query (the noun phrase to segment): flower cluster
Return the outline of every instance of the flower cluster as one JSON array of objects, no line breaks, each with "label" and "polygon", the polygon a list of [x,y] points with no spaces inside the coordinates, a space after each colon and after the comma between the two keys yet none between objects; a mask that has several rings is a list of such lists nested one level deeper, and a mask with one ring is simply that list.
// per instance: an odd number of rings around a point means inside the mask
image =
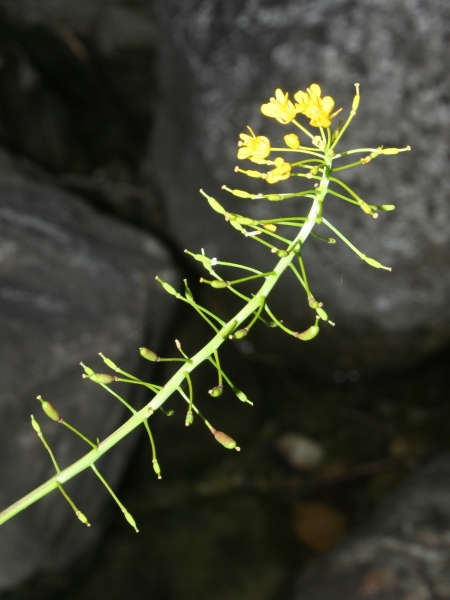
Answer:
[{"label": "flower cluster", "polygon": [[269,102],[261,106],[261,112],[266,116],[274,118],[282,124],[286,124],[294,120],[298,113],[303,114],[310,119],[310,125],[317,127],[329,127],[331,124],[331,120],[340,110],[332,113],[334,106],[334,100],[329,96],[321,97],[321,90],[320,86],[316,84],[312,84],[306,91],[299,91],[294,95],[295,105],[288,99],[288,93],[284,94],[280,88],[275,91],[275,97],[271,98]]}]

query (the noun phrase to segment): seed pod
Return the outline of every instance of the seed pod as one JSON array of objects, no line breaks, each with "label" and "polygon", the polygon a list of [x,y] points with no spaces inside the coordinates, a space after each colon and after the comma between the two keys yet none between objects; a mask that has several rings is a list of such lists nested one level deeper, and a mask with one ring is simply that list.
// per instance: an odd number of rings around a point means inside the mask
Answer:
[{"label": "seed pod", "polygon": [[245,327],[244,329],[241,329],[235,332],[232,337],[233,337],[236,339],[241,339],[247,335],[248,331]]},{"label": "seed pod", "polygon": [[280,258],[288,256],[289,253],[285,250],[277,250],[276,253]]},{"label": "seed pod", "polygon": [[234,320],[230,322],[221,335],[223,339],[226,339],[236,326],[237,324],[236,320]]},{"label": "seed pod", "polygon": [[384,148],[380,150],[383,155],[392,155],[400,153],[398,148]]},{"label": "seed pod", "polygon": [[178,293],[173,286],[172,286],[166,282],[162,281],[159,277],[156,277],[156,280],[161,284],[165,291],[172,295],[177,296]]},{"label": "seed pod", "polygon": [[391,211],[395,210],[395,205],[389,204],[384,204],[386,205],[382,205],[374,206],[374,209],[375,208],[382,211]]},{"label": "seed pod", "polygon": [[131,514],[128,511],[124,510],[123,511],[124,515],[128,523],[134,528],[136,532],[139,532],[135,521]]},{"label": "seed pod", "polygon": [[188,300],[193,301],[193,295],[188,285],[187,280],[188,279],[184,279],[185,291],[185,296]]},{"label": "seed pod", "polygon": [[95,373],[88,378],[95,382],[101,384],[108,384],[113,382],[116,381],[116,377],[108,374],[99,373]]},{"label": "seed pod", "polygon": [[57,422],[61,421],[62,420],[58,412],[54,406],[49,402],[47,401],[43,401],[39,396],[38,398],[41,402],[42,409],[49,418]]},{"label": "seed pod", "polygon": [[220,214],[225,214],[226,211],[225,210],[215,199],[209,196],[206,196],[209,204],[213,210],[219,213]]},{"label": "seed pod", "polygon": [[154,471],[158,477],[158,479],[161,479],[161,471],[160,466],[157,459],[156,458],[152,460],[153,468]]},{"label": "seed pod", "polygon": [[251,199],[253,198],[253,194],[248,193],[248,192],[236,189],[234,189],[230,191],[235,196],[247,199]]},{"label": "seed pod", "polygon": [[193,412],[189,410],[186,415],[185,424],[185,426],[189,426],[193,424],[194,418]]},{"label": "seed pod", "polygon": [[100,353],[99,353],[106,365],[111,368],[111,369],[116,371],[118,369],[114,362],[108,358],[102,355],[104,354]]},{"label": "seed pod", "polygon": [[319,332],[319,328],[317,325],[313,325],[303,332],[295,334],[295,337],[302,340],[303,341],[308,341],[316,337]]},{"label": "seed pod", "polygon": [[142,357],[152,362],[158,362],[160,359],[157,355],[156,353],[145,347],[142,347],[138,349]]},{"label": "seed pod", "polygon": [[227,287],[227,282],[225,281],[219,280],[215,280],[211,282],[211,287],[218,289],[221,289]]},{"label": "seed pod", "polygon": [[391,271],[391,269],[390,267],[386,267],[376,260],[372,258],[365,256],[363,256],[363,260],[369,264],[370,265],[376,268],[380,268]]},{"label": "seed pod", "polygon": [[328,316],[326,312],[319,306],[316,309],[316,311],[320,318],[325,321],[328,321]]},{"label": "seed pod", "polygon": [[33,415],[31,415],[31,423],[34,430],[38,433],[42,432],[41,431],[41,429],[38,423],[35,419]]},{"label": "seed pod", "polygon": [[308,303],[310,308],[315,309],[321,305],[314,297],[310,296],[309,298],[308,296]]},{"label": "seed pod", "polygon": [[222,385],[218,385],[209,390],[208,393],[213,397],[220,397],[223,391],[223,387]]},{"label": "seed pod", "polygon": [[258,171],[250,170],[243,170],[236,168],[235,171],[237,171],[247,175],[247,176],[255,178],[263,178],[264,175],[265,177],[265,173],[262,173]]},{"label": "seed pod", "polygon": [[77,510],[75,514],[81,522],[89,527],[90,525],[87,518],[81,511]]},{"label": "seed pod", "polygon": [[358,107],[360,102],[359,85],[360,84],[355,84],[356,90],[356,94],[354,98],[353,97],[352,107],[352,111],[356,111]]},{"label": "seed pod", "polygon": [[281,201],[285,198],[284,197],[278,194],[270,194],[264,197],[269,201]]},{"label": "seed pod", "polygon": [[236,441],[223,432],[215,430],[214,429],[213,434],[216,440],[226,448],[229,449],[236,449],[237,451],[241,451],[239,447],[237,447]]}]

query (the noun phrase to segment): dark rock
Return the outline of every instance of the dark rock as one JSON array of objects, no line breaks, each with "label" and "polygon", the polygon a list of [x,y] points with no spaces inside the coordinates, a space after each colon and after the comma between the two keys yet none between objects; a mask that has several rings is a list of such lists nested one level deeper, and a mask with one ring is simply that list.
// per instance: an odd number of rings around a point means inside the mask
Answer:
[{"label": "dark rock", "polygon": [[371,523],[363,530],[353,536],[326,556],[317,560],[299,576],[292,598],[296,600],[360,600],[364,599],[379,600],[424,600],[429,598],[444,600],[450,597],[450,454],[443,454],[434,459],[413,476],[395,493],[379,507]]},{"label": "dark rock", "polygon": [[[103,439],[128,416],[123,406],[91,381],[81,379],[81,360],[101,373],[108,370],[96,353],[101,351],[129,372],[144,368],[137,348],[144,342],[156,348],[171,312],[166,293],[153,281],[156,274],[173,282],[175,274],[167,253],[155,239],[94,211],[74,196],[46,183],[25,177],[8,154],[0,151],[0,315],[1,325],[0,358],[2,369],[0,388],[0,503],[2,510],[54,474],[50,458],[29,422],[33,412],[62,468],[86,453],[87,445],[64,428],[46,418],[35,398],[39,394],[54,404],[62,416],[91,439]],[[64,486],[93,525],[88,529],[82,525],[59,493],[53,493],[3,525],[0,531],[0,590],[8,588],[41,570],[61,569],[87,552],[99,537],[105,523],[106,491],[92,473],[86,473]],[[113,487],[119,482],[137,437],[137,432],[100,460],[99,468]],[[137,406],[145,399],[134,389],[118,383],[116,389]]]},{"label": "dark rock", "polygon": [[[241,237],[210,210],[197,190],[201,187],[224,203],[228,210],[265,218],[298,211],[298,204],[254,203],[234,198],[219,189],[224,182],[231,188],[251,189],[251,180],[234,174],[238,135],[250,124],[257,133],[278,141],[291,130],[261,116],[260,106],[270,98],[278,86],[292,94],[316,81],[348,113],[356,82],[360,82],[362,97],[360,109],[341,147],[412,146],[412,153],[378,159],[365,167],[349,171],[345,178],[362,197],[374,204],[396,203],[397,212],[380,214],[377,222],[352,206],[338,204],[337,198],[328,197],[324,214],[366,254],[393,268],[392,274],[368,267],[341,242],[332,247],[312,239],[304,249],[313,294],[323,302],[337,328],[322,327],[321,336],[306,346],[292,340],[281,344],[270,337],[264,344],[279,347],[288,361],[297,365],[300,357],[316,370],[329,371],[335,368],[380,369],[411,365],[449,341],[450,322],[448,254],[450,241],[448,156],[450,143],[445,132],[450,124],[448,58],[450,7],[444,0],[425,0],[416,4],[402,0],[361,3],[351,0],[297,1],[159,0],[157,6],[160,22],[159,76],[161,97],[148,168],[157,179],[169,205],[172,233],[180,245],[198,251],[202,245],[209,255],[256,266],[265,271],[275,262],[262,247]],[[270,300],[277,313],[295,330],[311,324],[312,316],[302,292],[287,276]]]}]

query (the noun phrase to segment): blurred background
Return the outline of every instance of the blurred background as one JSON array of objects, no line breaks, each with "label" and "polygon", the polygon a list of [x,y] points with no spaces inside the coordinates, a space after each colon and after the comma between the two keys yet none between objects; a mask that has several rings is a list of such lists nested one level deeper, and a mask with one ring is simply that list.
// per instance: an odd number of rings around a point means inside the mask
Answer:
[{"label": "blurred background", "polygon": [[[121,598],[159,600],[380,600],[450,598],[450,404],[448,399],[450,344],[450,136],[450,5],[444,0],[82,0],[0,0],[0,318],[2,324],[0,402],[0,497],[2,509],[52,475],[52,466],[28,422],[33,410],[63,467],[77,459],[86,448],[43,417],[34,399],[38,392],[56,405],[66,420],[93,437],[105,437],[126,415],[101,389],[81,380],[80,360],[103,372],[100,350],[124,368],[161,384],[171,375],[171,367],[143,365],[136,348],[145,344],[164,356],[176,356],[175,337],[193,354],[211,334],[197,316],[155,287],[155,274],[178,286],[186,276],[197,300],[224,318],[239,306],[222,291],[199,285],[200,267],[183,252],[184,248],[268,270],[274,258],[226,225],[198,192],[200,186],[231,210],[262,219],[304,211],[297,203],[251,204],[226,194],[220,187],[261,190],[234,172],[238,136],[249,125],[277,145],[290,129],[262,117],[260,107],[279,87],[292,94],[316,81],[348,113],[357,81],[361,85],[361,106],[341,147],[412,146],[412,152],[379,159],[342,177],[370,204],[395,204],[397,208],[374,219],[329,197],[324,213],[361,251],[392,267],[392,273],[370,268],[342,245],[309,240],[304,255],[310,284],[336,326],[322,325],[319,337],[305,345],[262,326],[222,348],[224,370],[255,404],[241,404],[228,389],[217,399],[207,395],[216,378],[206,365],[194,374],[197,404],[214,426],[239,441],[241,453],[228,452],[216,443],[199,420],[184,428],[185,409],[175,397],[167,403],[174,416],[156,415],[152,422],[163,479],[155,479],[148,440],[136,433],[99,463],[100,467],[140,526],[137,536],[95,480],[84,474],[66,486],[93,525],[85,530],[61,497],[52,494],[0,529],[0,600]],[[302,290],[287,276],[275,291],[270,307],[294,330],[309,327],[313,319]],[[137,407],[149,400],[145,395],[122,386],[121,393]]]}]

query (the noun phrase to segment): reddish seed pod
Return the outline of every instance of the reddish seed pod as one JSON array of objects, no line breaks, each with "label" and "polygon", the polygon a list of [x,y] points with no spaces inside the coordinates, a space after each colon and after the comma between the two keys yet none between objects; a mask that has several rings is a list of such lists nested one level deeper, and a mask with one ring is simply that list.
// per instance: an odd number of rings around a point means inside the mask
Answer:
[{"label": "reddish seed pod", "polygon": [[215,430],[214,429],[213,434],[216,440],[226,448],[229,449],[234,449],[238,451],[240,451],[240,449],[237,445],[235,440],[234,440],[229,436],[223,432]]}]

